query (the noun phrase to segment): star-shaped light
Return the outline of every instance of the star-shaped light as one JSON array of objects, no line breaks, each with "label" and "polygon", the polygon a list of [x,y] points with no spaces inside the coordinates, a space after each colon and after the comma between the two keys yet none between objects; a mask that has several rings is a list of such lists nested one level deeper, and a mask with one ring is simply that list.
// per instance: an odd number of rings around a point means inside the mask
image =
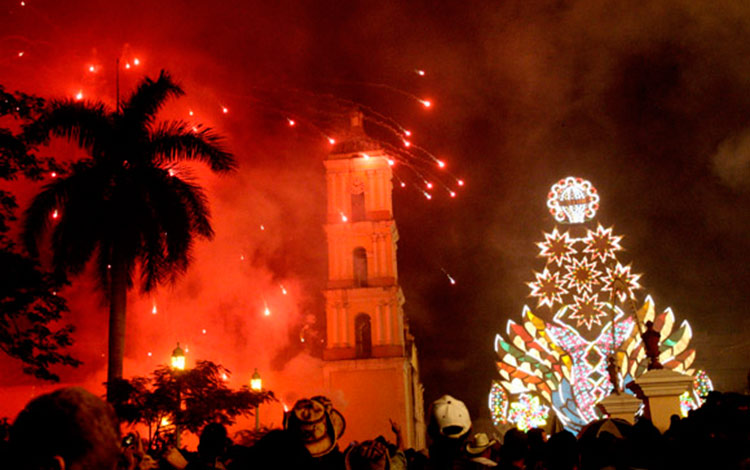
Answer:
[{"label": "star-shaped light", "polygon": [[532,428],[545,426],[549,415],[549,407],[541,403],[538,396],[530,396],[526,394],[521,394],[518,401],[511,403],[508,415],[508,420],[516,425],[517,428],[525,432]]},{"label": "star-shaped light", "polygon": [[642,288],[638,281],[642,274],[635,274],[631,273],[631,265],[624,266],[618,262],[614,268],[606,267],[607,274],[605,280],[605,286],[603,290],[611,292],[614,287],[620,301],[624,301],[633,293],[631,291]]},{"label": "star-shaped light", "polygon": [[567,264],[564,268],[568,271],[563,277],[567,282],[567,287],[571,290],[575,289],[577,293],[587,292],[592,293],[592,286],[599,283],[600,271],[596,270],[596,263],[585,258],[580,260],[574,258],[571,263]]},{"label": "star-shaped light", "polygon": [[538,297],[538,306],[548,305],[552,309],[555,303],[562,303],[562,295],[569,293],[563,286],[563,282],[559,277],[559,272],[552,273],[546,268],[540,273],[535,273],[536,281],[527,283],[531,291],[531,297]]},{"label": "star-shaped light", "polygon": [[574,296],[575,303],[570,306],[570,313],[569,318],[576,320],[576,328],[584,324],[589,331],[594,324],[602,326],[601,318],[607,315],[603,310],[606,304],[598,301],[598,295],[592,295],[588,293],[584,293],[580,296]]},{"label": "star-shaped light", "polygon": [[593,260],[599,259],[602,263],[606,262],[609,258],[616,260],[614,252],[622,250],[620,243],[622,236],[616,236],[612,234],[612,227],[606,229],[598,224],[596,231],[587,230],[587,236],[583,240],[586,246],[583,250],[584,253],[590,253]]},{"label": "star-shaped light", "polygon": [[551,233],[544,233],[545,242],[538,242],[537,245],[540,249],[539,256],[547,257],[547,263],[553,262],[557,263],[558,267],[562,265],[562,263],[571,261],[571,255],[575,255],[576,251],[573,247],[575,240],[571,239],[568,232],[559,233],[555,227]]}]

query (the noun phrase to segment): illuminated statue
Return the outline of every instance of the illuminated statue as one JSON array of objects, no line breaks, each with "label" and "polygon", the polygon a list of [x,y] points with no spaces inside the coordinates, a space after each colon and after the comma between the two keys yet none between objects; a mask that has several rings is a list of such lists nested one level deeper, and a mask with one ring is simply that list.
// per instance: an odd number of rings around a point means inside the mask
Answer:
[{"label": "illuminated statue", "polygon": [[[536,300],[534,309],[524,306],[520,320],[509,320],[505,335],[497,335],[495,341],[499,379],[492,386],[490,405],[494,423],[509,422],[510,411],[538,396],[542,405],[548,406],[567,429],[575,432],[587,423],[601,416],[595,405],[612,392],[619,393],[654,364],[680,372],[696,376],[696,387],[710,387],[710,379],[701,371],[690,369],[696,352],[688,347],[693,334],[687,321],[676,325],[674,314],[669,308],[657,314],[649,295],[638,308],[634,300],[641,275],[631,272],[631,267],[618,261],[622,237],[594,221],[601,197],[591,183],[580,178],[568,177],[553,185],[548,195],[547,205],[557,224],[537,245],[545,266],[528,283],[531,297]],[[693,409],[701,403],[700,395],[693,390],[684,405]],[[651,328],[642,337],[639,325],[651,323]],[[632,311],[626,314],[620,304],[627,300]]]}]

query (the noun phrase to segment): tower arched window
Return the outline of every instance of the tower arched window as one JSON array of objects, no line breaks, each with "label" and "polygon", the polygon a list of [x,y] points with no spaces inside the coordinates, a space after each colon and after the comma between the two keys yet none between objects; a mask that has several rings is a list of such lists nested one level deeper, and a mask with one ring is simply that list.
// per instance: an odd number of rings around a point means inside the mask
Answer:
[{"label": "tower arched window", "polygon": [[364,191],[357,194],[351,194],[351,209],[352,221],[354,222],[366,220],[365,199],[365,195]]},{"label": "tower arched window", "polygon": [[370,316],[364,313],[360,313],[355,318],[355,352],[357,358],[367,358],[372,356],[372,346],[371,323]]},{"label": "tower arched window", "polygon": [[354,283],[356,287],[363,287],[367,285],[367,254],[365,248],[361,247],[358,247],[353,250],[353,267]]}]

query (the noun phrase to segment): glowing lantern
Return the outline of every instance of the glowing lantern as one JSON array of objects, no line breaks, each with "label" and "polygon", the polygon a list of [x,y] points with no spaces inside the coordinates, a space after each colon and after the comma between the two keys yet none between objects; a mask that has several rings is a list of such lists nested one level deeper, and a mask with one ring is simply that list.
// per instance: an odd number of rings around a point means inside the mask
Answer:
[{"label": "glowing lantern", "polygon": [[183,351],[180,347],[178,342],[176,347],[173,351],[171,357],[171,366],[173,370],[179,370],[181,371],[185,369],[185,356]]},{"label": "glowing lantern", "polygon": [[250,386],[252,390],[257,391],[261,391],[262,389],[262,379],[256,367],[250,381]]}]

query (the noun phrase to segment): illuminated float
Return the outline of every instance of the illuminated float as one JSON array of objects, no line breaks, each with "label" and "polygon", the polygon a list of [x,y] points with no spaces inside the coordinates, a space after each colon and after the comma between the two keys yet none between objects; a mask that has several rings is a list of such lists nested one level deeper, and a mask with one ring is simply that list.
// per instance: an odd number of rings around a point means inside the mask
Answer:
[{"label": "illuminated float", "polygon": [[520,319],[509,321],[504,335],[496,335],[494,347],[499,359],[497,366],[500,378],[492,383],[489,405],[494,424],[508,423],[522,429],[545,426],[552,411],[566,429],[576,433],[586,424],[603,416],[595,405],[612,392],[613,386],[607,368],[607,359],[614,354],[621,386],[624,387],[647,371],[648,362],[640,336],[644,323],[650,320],[661,334],[659,360],[664,367],[695,377],[693,389],[680,397],[684,413],[699,406],[713,385],[705,371],[691,369],[696,353],[689,345],[693,332],[686,320],[678,324],[670,307],[658,314],[653,301],[649,296],[637,307],[634,292],[641,289],[639,282],[641,275],[633,273],[630,265],[623,265],[617,258],[622,238],[594,221],[600,198],[593,184],[581,178],[567,177],[553,185],[548,195],[547,206],[558,224],[537,244],[544,266],[527,285],[536,304],[534,309],[524,306]]}]

